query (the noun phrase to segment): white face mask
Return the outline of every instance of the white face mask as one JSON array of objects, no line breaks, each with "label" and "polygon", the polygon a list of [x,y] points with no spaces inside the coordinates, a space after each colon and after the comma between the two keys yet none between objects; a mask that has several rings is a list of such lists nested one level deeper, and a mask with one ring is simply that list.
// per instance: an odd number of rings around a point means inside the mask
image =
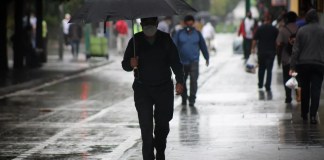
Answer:
[{"label": "white face mask", "polygon": [[154,25],[146,25],[148,26],[143,26],[143,31],[145,35],[150,37],[155,35],[155,34],[157,31],[157,27]]}]

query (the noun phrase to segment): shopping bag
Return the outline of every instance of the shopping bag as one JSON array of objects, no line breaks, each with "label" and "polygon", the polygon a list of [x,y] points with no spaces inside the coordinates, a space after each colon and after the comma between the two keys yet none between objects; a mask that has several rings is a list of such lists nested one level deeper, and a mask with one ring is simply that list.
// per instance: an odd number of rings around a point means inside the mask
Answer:
[{"label": "shopping bag", "polygon": [[258,58],[256,53],[252,53],[249,57],[246,63],[246,67],[245,68],[246,72],[251,73],[256,73],[256,69],[258,65]]},{"label": "shopping bag", "polygon": [[298,73],[293,73],[292,77],[286,82],[285,86],[291,89],[298,89],[298,82],[296,78],[297,74]]}]

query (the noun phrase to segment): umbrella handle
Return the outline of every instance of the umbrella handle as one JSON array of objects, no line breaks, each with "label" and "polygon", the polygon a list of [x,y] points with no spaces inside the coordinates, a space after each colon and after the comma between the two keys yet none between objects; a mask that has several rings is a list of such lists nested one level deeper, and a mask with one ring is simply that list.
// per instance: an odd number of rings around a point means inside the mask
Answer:
[{"label": "umbrella handle", "polygon": [[136,55],[135,50],[136,52],[135,47],[135,35],[134,31],[135,33],[134,28],[134,20],[132,20],[132,28],[133,42],[133,47],[134,57],[136,57]]},{"label": "umbrella handle", "polygon": [[[135,38],[134,23],[134,19],[132,19],[132,28],[133,42],[133,47],[134,57],[136,57],[136,52],[135,54],[136,49],[135,48]],[[134,71],[137,71],[138,72],[137,77],[139,80],[139,72],[138,67],[134,67]]]}]

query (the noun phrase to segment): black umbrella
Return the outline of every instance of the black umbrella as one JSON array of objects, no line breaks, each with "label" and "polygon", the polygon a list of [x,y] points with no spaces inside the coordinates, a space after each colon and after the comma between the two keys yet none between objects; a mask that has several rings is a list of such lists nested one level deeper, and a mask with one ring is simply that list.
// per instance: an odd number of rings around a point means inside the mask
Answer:
[{"label": "black umbrella", "polygon": [[88,0],[72,17],[71,22],[82,22],[86,23],[91,22],[101,22],[109,20],[118,20],[122,19],[129,20],[133,20],[138,18],[142,18],[162,16],[180,15],[191,14],[197,11],[193,8],[183,0]]},{"label": "black umbrella", "polygon": [[[70,23],[76,23],[80,22],[84,23],[95,22],[104,22],[110,20],[122,20],[120,19],[128,20],[132,20],[132,24],[134,24],[134,20],[138,18],[142,18],[162,16],[181,15],[191,14],[197,11],[183,0],[88,0],[76,13],[72,15]],[[135,56],[135,39],[134,41],[134,58]],[[134,36],[134,31],[132,28],[133,32],[133,38]]]}]

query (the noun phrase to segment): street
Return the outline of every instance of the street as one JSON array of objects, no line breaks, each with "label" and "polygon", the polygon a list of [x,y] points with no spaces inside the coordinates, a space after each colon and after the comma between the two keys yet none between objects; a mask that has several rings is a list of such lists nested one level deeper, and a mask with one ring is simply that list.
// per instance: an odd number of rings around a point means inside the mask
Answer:
[{"label": "street", "polygon": [[[217,53],[211,56],[210,66],[206,67],[202,57],[200,61],[200,68],[199,87],[197,95],[197,103],[195,107],[181,106],[181,97],[175,97],[175,110],[167,145],[166,159],[173,160],[324,160],[324,127],[321,119],[324,115],[323,107],[324,97],[322,96],[319,111],[319,124],[315,125],[304,123],[300,117],[300,105],[294,101],[288,105],[284,103],[284,92],[281,69],[275,64],[273,71],[272,92],[258,91],[257,82],[257,75],[245,72],[241,54],[232,54],[232,42],[235,38],[235,34],[218,34],[216,38]],[[0,100],[0,159],[39,159],[43,160],[58,159],[74,159],[93,160],[97,159],[112,160],[141,160],[141,146],[140,131],[133,99],[133,92],[131,87],[133,80],[133,73],[122,71],[121,64],[122,55],[111,55],[112,63],[64,80],[42,85],[18,92]]]}]

